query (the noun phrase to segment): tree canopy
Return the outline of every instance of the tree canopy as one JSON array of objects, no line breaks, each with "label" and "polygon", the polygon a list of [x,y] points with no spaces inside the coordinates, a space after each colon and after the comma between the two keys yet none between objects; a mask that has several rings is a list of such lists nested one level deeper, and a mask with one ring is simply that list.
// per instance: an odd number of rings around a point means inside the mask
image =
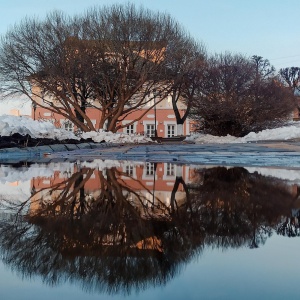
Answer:
[{"label": "tree canopy", "polygon": [[288,68],[283,68],[279,70],[279,74],[283,82],[289,86],[289,88],[291,88],[293,92],[298,93],[296,92],[300,93],[300,68],[298,67],[292,67]]},{"label": "tree canopy", "polygon": [[224,53],[226,54],[218,54],[208,59],[203,70],[203,77],[198,88],[197,100],[193,102],[192,114],[190,115],[196,120],[200,127],[204,132],[216,135],[226,135],[243,136],[252,131],[256,131],[280,125],[289,118],[295,106],[295,99],[292,92],[283,85],[275,74],[275,70],[268,61],[259,56],[253,56],[252,59],[239,54]]},{"label": "tree canopy", "polygon": [[124,126],[121,122],[126,116],[152,100],[151,97],[153,89],[159,90],[160,101],[169,93],[172,83],[179,80],[180,73],[170,72],[174,66],[182,64],[197,51],[204,54],[203,47],[195,42],[173,18],[165,13],[161,13],[142,8],[137,9],[133,4],[125,4],[90,9],[83,14],[71,17],[57,11],[51,13],[43,20],[31,18],[24,19],[20,24],[14,26],[1,40],[0,53],[0,68],[2,87],[5,94],[18,93],[26,94],[34,104],[61,115],[72,122],[83,131],[96,130],[87,113],[87,107],[94,107],[100,111],[100,129],[106,125],[107,130],[116,131]]}]

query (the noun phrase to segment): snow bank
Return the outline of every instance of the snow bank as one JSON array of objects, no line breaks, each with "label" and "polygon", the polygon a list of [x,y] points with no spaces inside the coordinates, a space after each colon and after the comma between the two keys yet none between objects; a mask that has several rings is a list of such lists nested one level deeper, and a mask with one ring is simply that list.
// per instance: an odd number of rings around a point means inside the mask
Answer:
[{"label": "snow bank", "polygon": [[27,134],[34,138],[45,138],[61,140],[70,139],[80,139],[74,135],[74,133],[61,129],[56,128],[51,122],[41,121],[35,121],[30,118],[22,116],[14,116],[4,115],[0,117],[0,136],[9,136],[15,133],[18,133],[22,135],[26,135]]},{"label": "snow bank", "polygon": [[153,141],[149,138],[144,136],[131,134],[130,135],[123,133],[117,133],[107,132],[100,130],[99,132],[95,132],[95,131],[83,133],[81,136],[83,139],[92,138],[94,142],[99,142],[103,141],[113,143],[144,143],[151,142]]},{"label": "snow bank", "polygon": [[286,140],[300,138],[300,123],[294,122],[287,125],[283,127],[272,129],[268,129],[261,131],[257,133],[252,132],[245,136],[241,138],[234,137],[229,135],[225,136],[216,136],[205,134],[194,134],[187,138],[188,141],[193,141],[198,144],[209,143],[244,143],[257,141],[268,140]]},{"label": "snow bank", "polygon": [[85,139],[90,138],[95,142],[101,142],[103,141],[111,143],[146,143],[152,141],[150,138],[144,136],[138,135],[130,135],[123,133],[115,133],[102,131],[96,132],[90,132],[84,133],[78,137],[72,132],[61,129],[56,128],[51,122],[41,121],[36,121],[24,116],[14,116],[4,115],[0,117],[0,136],[9,136],[15,133],[18,133],[22,135],[26,135],[27,134],[34,138],[45,138],[61,140],[74,139],[78,140],[81,138]]},{"label": "snow bank", "polygon": [[255,141],[264,140],[287,140],[291,139],[300,138],[300,129],[299,125],[291,125],[283,127],[272,129],[267,129],[257,133],[252,132],[242,138],[239,138],[238,141],[243,142]]}]

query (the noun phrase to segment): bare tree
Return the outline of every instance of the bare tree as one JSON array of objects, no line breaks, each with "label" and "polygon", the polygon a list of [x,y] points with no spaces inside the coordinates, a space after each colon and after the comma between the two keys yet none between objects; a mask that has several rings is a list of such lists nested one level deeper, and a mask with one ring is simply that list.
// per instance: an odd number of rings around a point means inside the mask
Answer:
[{"label": "bare tree", "polygon": [[300,68],[298,67],[291,67],[289,68],[284,68],[280,69],[279,74],[284,83],[287,84],[295,93],[296,91],[300,92]]},{"label": "bare tree", "polygon": [[[284,68],[280,69],[279,74],[281,81],[291,89],[295,96],[299,98],[300,92],[300,68],[298,67],[291,67],[289,68]],[[299,100],[298,98],[297,105],[297,109],[295,109],[295,113],[294,117],[299,117],[300,111],[300,105]]]},{"label": "bare tree", "polygon": [[27,18],[13,28],[2,38],[0,48],[0,70],[3,93],[8,94],[18,93],[27,95],[31,100],[33,104],[60,115],[74,123],[80,130],[87,131],[96,129],[88,114],[90,106],[99,110],[99,128],[105,128],[111,131],[116,131],[125,126],[122,121],[125,117],[149,102],[148,109],[153,109],[151,94],[154,89],[158,90],[161,96],[158,102],[163,100],[168,93],[175,78],[170,78],[168,71],[173,60],[182,60],[182,55],[187,59],[185,49],[190,46],[190,38],[176,21],[167,14],[154,12],[141,8],[137,9],[133,4],[115,5],[100,8],[94,8],[79,16],[69,17],[59,12],[55,12],[48,15],[45,20],[40,20]]},{"label": "bare tree", "polygon": [[[203,78],[203,68],[206,57],[205,49],[203,45],[190,40],[189,46],[182,49],[180,57],[174,59],[171,66],[169,67],[171,76],[173,76],[173,83],[171,87],[171,91],[172,107],[175,115],[177,126],[177,135],[183,135],[183,125],[189,114],[194,98],[197,94],[197,90],[199,83]],[[179,111],[183,111],[183,114]]]},{"label": "bare tree", "polygon": [[200,83],[199,91],[197,98],[194,102],[191,116],[198,122],[200,129],[207,133],[219,135],[225,135],[230,134],[236,136],[244,136],[250,132],[278,126],[289,117],[295,106],[295,99],[292,93],[281,84],[278,77],[274,73],[274,69],[268,62],[261,57],[255,56],[248,58],[241,55],[234,55],[230,53],[216,55],[209,59],[203,73],[203,79]]}]

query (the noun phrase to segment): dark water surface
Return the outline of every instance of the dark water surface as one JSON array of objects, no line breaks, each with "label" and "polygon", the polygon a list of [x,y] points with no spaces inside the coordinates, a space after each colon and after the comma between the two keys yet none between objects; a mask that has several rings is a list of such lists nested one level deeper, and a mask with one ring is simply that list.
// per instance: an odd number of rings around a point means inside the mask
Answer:
[{"label": "dark water surface", "polygon": [[98,160],[87,162],[0,166],[0,299],[73,299],[300,299],[299,273],[300,269],[300,197],[300,172],[295,170],[212,167],[197,167],[164,163],[124,163]]}]

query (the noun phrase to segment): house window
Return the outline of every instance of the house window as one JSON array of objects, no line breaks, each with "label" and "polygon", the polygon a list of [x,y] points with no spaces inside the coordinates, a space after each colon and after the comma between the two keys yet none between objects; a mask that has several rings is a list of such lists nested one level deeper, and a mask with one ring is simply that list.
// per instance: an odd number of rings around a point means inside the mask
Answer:
[{"label": "house window", "polygon": [[174,164],[168,163],[167,162],[166,169],[166,175],[169,176],[173,176],[175,175],[175,171]]},{"label": "house window", "polygon": [[65,121],[63,125],[65,130],[70,131],[74,131],[74,124],[72,122],[68,121]]},{"label": "house window", "polygon": [[146,166],[146,175],[154,175],[154,163],[148,163],[147,161]]},{"label": "house window", "polygon": [[155,125],[153,124],[147,124],[146,127],[146,135],[149,137],[154,137],[155,135]]},{"label": "house window", "polygon": [[167,125],[167,137],[174,137],[175,135],[175,125]]},{"label": "house window", "polygon": [[125,173],[126,171],[126,175],[131,176],[133,176],[133,166],[126,166]]},{"label": "house window", "polygon": [[126,133],[129,134],[134,134],[134,124],[132,124],[126,127]]}]

